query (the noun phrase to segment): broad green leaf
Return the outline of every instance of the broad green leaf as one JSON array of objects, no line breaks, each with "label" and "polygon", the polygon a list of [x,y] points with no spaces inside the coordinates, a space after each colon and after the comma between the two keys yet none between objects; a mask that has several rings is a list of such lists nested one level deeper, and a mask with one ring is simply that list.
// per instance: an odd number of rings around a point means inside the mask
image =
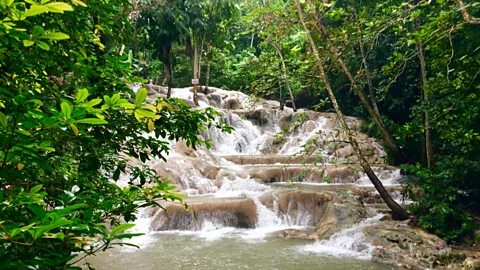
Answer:
[{"label": "broad green leaf", "polygon": [[63,226],[68,225],[72,223],[73,222],[65,219],[60,219],[62,220],[58,220],[51,224],[42,226],[39,226],[33,229],[33,233],[32,235],[34,239],[35,240],[39,239],[42,235],[56,228],[62,227]]},{"label": "broad green leaf", "polygon": [[51,50],[50,49],[50,46],[46,43],[41,41],[37,41],[37,45],[41,48],[47,51]]},{"label": "broad green leaf", "polygon": [[44,30],[44,28],[40,26],[36,25],[33,28],[33,29],[32,33],[34,37],[41,36],[39,35],[43,34]]},{"label": "broad green leaf", "polygon": [[7,119],[6,115],[1,112],[0,113],[0,125],[4,128],[6,128],[8,123],[8,119]]},{"label": "broad green leaf", "polygon": [[120,106],[126,109],[135,109],[136,107],[136,105],[129,103],[123,103],[125,104],[121,104]]},{"label": "broad green leaf", "polygon": [[72,109],[71,105],[66,102],[62,102],[61,105],[61,111],[63,115],[66,119],[69,119],[71,115]]},{"label": "broad green leaf", "polygon": [[85,88],[83,89],[82,89],[77,93],[76,102],[78,104],[83,101],[87,98],[89,94],[87,89]]},{"label": "broad green leaf", "polygon": [[77,127],[73,124],[70,124],[70,126],[75,135],[79,136],[77,135],[79,135],[79,131]]},{"label": "broad green leaf", "polygon": [[146,235],[143,233],[126,233],[124,234],[119,234],[115,236],[114,235],[114,239],[130,239],[134,237]]},{"label": "broad green leaf", "polygon": [[27,207],[37,216],[42,217],[44,217],[46,214],[46,212],[43,207],[40,206],[36,204],[32,204]]},{"label": "broad green leaf", "polygon": [[54,33],[49,33],[39,37],[41,39],[57,40],[61,40],[68,39],[71,38],[66,34],[59,32],[52,32]]},{"label": "broad green leaf", "polygon": [[30,193],[36,193],[41,190],[43,186],[41,185],[37,185],[33,187],[32,187],[30,191]]},{"label": "broad green leaf", "polygon": [[148,104],[150,105],[144,105],[140,108],[144,109],[149,110],[153,112],[156,112],[157,110],[155,106]]},{"label": "broad green leaf", "polygon": [[148,128],[149,132],[153,132],[154,130],[154,125],[151,119],[149,119],[148,122]]},{"label": "broad green leaf", "polygon": [[96,118],[86,118],[78,120],[77,119],[76,123],[83,124],[90,124],[95,125],[108,124],[108,122],[104,120]]},{"label": "broad green leaf", "polygon": [[26,17],[34,16],[40,14],[44,13],[48,11],[48,8],[44,6],[36,5],[32,5],[26,12],[24,15]]},{"label": "broad green leaf", "polygon": [[35,42],[31,40],[23,40],[23,43],[25,47],[29,47],[35,44]]},{"label": "broad green leaf", "polygon": [[73,7],[68,4],[63,2],[53,2],[45,5],[44,6],[48,8],[48,11],[56,13],[64,13],[64,11],[73,11]]},{"label": "broad green leaf", "polygon": [[135,103],[137,106],[141,104],[145,101],[148,94],[147,90],[145,88],[141,88],[137,93],[136,96],[135,100],[136,99]]},{"label": "broad green leaf", "polygon": [[122,224],[112,229],[112,232],[111,230],[110,235],[112,238],[119,234],[119,233],[134,227],[136,225],[134,224]]},{"label": "broad green leaf", "polygon": [[81,107],[93,107],[99,104],[104,100],[100,99],[94,99],[92,100],[91,100],[85,103],[80,104]]},{"label": "broad green leaf", "polygon": [[156,117],[155,116],[155,113],[151,111],[143,109],[138,109],[134,111],[137,112],[141,115],[145,117],[152,118]]},{"label": "broad green leaf", "polygon": [[75,204],[64,208],[56,211],[56,214],[61,217],[63,217],[65,216],[73,213],[80,209],[86,208],[88,205],[84,203],[79,203],[81,204]]},{"label": "broad green leaf", "polygon": [[73,3],[77,5],[84,6],[82,7],[87,7],[87,5],[83,2],[79,0],[72,0],[72,4]]},{"label": "broad green leaf", "polygon": [[111,102],[112,104],[116,104],[118,100],[119,102],[120,98],[120,94],[114,94],[111,98]]},{"label": "broad green leaf", "polygon": [[111,98],[109,96],[105,95],[104,98],[104,99],[107,104],[111,104],[112,102],[111,103]]}]

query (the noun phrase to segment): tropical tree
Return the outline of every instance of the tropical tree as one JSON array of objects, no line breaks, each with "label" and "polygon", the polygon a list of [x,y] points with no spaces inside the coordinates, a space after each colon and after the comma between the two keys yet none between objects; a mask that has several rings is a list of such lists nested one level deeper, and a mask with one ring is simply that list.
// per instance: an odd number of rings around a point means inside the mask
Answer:
[{"label": "tropical tree", "polygon": [[[170,191],[174,188],[167,182],[161,182],[155,171],[144,165],[151,158],[164,158],[169,149],[166,140],[185,139],[193,148],[203,143],[199,131],[214,124],[217,113],[210,109],[206,111],[194,111],[177,99],[148,100],[145,88],[135,92],[131,88],[136,79],[126,54],[119,55],[121,45],[129,41],[123,38],[132,30],[132,23],[127,14],[131,8],[130,1],[91,1],[87,4],[79,0],[68,2],[1,0],[0,6],[0,153],[0,269],[60,269],[71,268],[83,256],[91,255],[116,245],[130,245],[117,241],[139,235],[124,232],[132,227],[138,211],[161,200],[182,202],[181,196]],[[115,182],[122,179],[124,188],[120,188]]]}]

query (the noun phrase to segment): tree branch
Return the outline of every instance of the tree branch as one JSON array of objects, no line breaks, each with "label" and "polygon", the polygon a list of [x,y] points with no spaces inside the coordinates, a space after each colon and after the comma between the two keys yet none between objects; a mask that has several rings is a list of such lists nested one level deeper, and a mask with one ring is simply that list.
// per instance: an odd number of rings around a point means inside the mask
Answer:
[{"label": "tree branch", "polygon": [[467,10],[468,5],[466,7],[462,0],[456,0],[457,5],[459,8],[460,12],[461,12],[465,22],[471,24],[480,24],[480,18],[472,17],[468,11]]}]

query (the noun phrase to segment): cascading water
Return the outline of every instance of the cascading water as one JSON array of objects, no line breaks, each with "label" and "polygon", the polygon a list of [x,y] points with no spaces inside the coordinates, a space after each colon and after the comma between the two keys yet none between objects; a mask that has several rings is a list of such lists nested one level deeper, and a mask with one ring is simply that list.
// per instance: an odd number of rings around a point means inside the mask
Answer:
[{"label": "cascading water", "polygon": [[[134,231],[148,233],[135,243],[144,247],[155,246],[160,236],[173,235],[184,239],[191,237],[224,244],[230,241],[239,241],[259,247],[277,231],[314,231],[316,226],[336,207],[331,198],[333,193],[315,194],[315,190],[299,191],[299,187],[290,188],[289,184],[281,185],[269,185],[273,183],[294,181],[295,185],[312,184],[315,188],[334,186],[330,183],[354,186],[371,186],[353,161],[354,154],[342,140],[335,115],[318,113],[310,111],[294,112],[289,107],[280,112],[278,102],[258,100],[255,104],[247,95],[239,92],[210,88],[210,95],[199,94],[200,108],[212,106],[223,114],[222,119],[236,129],[232,134],[222,133],[215,129],[204,131],[204,138],[212,140],[213,150],[201,149],[194,152],[180,142],[170,142],[174,150],[167,158],[168,162],[158,161],[150,163],[159,175],[171,180],[178,186],[178,191],[189,195],[187,202],[196,210],[197,218],[172,204],[164,204],[169,213],[161,211],[146,211],[141,214]],[[314,253],[340,257],[347,256],[368,260],[374,247],[362,245],[362,228],[378,221],[380,216],[375,216],[336,233],[329,239],[312,244],[288,247],[300,253]],[[362,148],[368,153],[367,157],[385,184],[394,186],[399,175],[399,169],[387,167],[383,164],[383,150],[379,142],[358,132],[357,137],[363,141]],[[191,104],[194,97],[189,89],[173,89],[173,97],[180,98]],[[154,96],[165,96],[165,89],[158,87]],[[349,117],[349,125],[356,126],[358,120]],[[310,149],[305,151],[305,144],[310,144]]]}]

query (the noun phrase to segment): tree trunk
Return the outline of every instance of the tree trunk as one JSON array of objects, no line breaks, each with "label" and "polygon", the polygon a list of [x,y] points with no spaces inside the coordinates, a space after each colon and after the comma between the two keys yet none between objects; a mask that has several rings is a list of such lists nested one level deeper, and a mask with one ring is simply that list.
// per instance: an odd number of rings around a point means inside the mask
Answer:
[{"label": "tree trunk", "polygon": [[168,72],[168,83],[167,98],[170,98],[171,96],[172,89],[173,83],[173,62],[172,55],[171,51],[170,51],[168,59],[168,68],[167,66]]},{"label": "tree trunk", "polygon": [[[428,94],[425,88],[427,82],[426,63],[424,54],[423,43],[419,41],[417,44],[417,48],[418,56],[420,64],[422,84],[421,88],[423,93],[423,97],[424,103],[428,103]],[[431,166],[432,158],[432,150],[430,132],[430,116],[428,110],[425,110],[423,120],[424,120],[425,130],[424,136],[425,140],[425,155],[428,168]]]},{"label": "tree trunk", "polygon": [[168,68],[166,64],[163,64],[162,76],[162,80],[161,85],[163,86],[167,84],[168,76]]},{"label": "tree trunk", "polygon": [[208,61],[207,66],[206,77],[205,84],[205,88],[204,90],[205,94],[208,94],[209,88],[208,90],[210,75],[211,61]]},{"label": "tree trunk", "polygon": [[281,66],[282,74],[284,78],[286,87],[288,89],[292,104],[292,107],[295,112],[297,110],[296,105],[294,100],[294,96],[291,88],[290,83],[287,72],[287,70],[284,59],[283,55],[280,49],[277,45],[272,42],[269,41],[269,42],[274,48],[277,53],[279,57],[281,62]]},{"label": "tree trunk", "polygon": [[280,110],[282,110],[283,112],[284,108],[283,95],[283,89],[281,81],[281,78],[279,81],[280,100]]},{"label": "tree trunk", "polygon": [[366,55],[364,47],[363,38],[361,35],[359,44],[362,57],[362,61],[364,66],[369,90],[369,94],[371,105],[372,103],[373,111],[377,117],[380,117],[380,114],[376,101],[372,78],[370,72],[367,59],[367,55]]},{"label": "tree trunk", "polygon": [[312,10],[318,25],[319,25],[321,33],[326,39],[330,46],[330,51],[333,55],[336,60],[343,70],[350,82],[355,93],[360,99],[361,102],[364,106],[371,117],[374,121],[377,127],[381,133],[387,144],[401,161],[405,159],[400,149],[396,144],[393,138],[386,128],[380,116],[375,113],[362,91],[358,86],[348,67],[346,65],[340,56],[340,53],[333,44],[328,37],[328,33],[326,29],[321,21],[311,0],[307,0],[311,10]]},{"label": "tree trunk", "polygon": [[401,219],[405,219],[408,217],[404,209],[393,200],[384,187],[382,183],[375,174],[367,161],[361,151],[361,149],[350,130],[339,106],[326,74],[323,63],[320,57],[314,41],[305,23],[301,6],[298,0],[294,0],[298,11],[299,17],[308,39],[320,73],[320,76],[323,80],[334,108],[339,118],[341,124],[358,157],[361,166],[377,190],[384,201],[392,211],[394,217]]},{"label": "tree trunk", "polygon": [[[197,71],[198,65],[198,58],[197,53],[198,55],[198,50],[196,45],[193,46],[194,50],[194,54],[192,66],[193,68],[193,74],[192,78],[198,80],[198,75]],[[198,84],[195,83],[193,86],[194,86],[193,99],[195,105],[198,106],[199,106],[198,99]]]}]

